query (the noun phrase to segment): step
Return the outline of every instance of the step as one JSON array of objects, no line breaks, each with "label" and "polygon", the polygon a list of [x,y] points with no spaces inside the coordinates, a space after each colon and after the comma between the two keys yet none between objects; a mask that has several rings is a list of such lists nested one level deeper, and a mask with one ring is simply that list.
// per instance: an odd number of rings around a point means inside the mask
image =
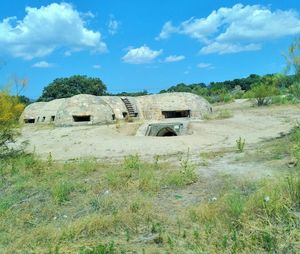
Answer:
[{"label": "step", "polygon": [[127,110],[130,117],[135,117],[137,116],[137,112],[135,112],[135,110],[133,106],[130,101],[126,98],[121,98],[126,107]]}]

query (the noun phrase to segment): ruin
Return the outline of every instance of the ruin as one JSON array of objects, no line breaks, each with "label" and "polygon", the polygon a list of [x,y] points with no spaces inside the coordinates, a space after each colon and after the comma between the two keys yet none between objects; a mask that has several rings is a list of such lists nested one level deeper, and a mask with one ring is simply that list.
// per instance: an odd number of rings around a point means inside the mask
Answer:
[{"label": "ruin", "polygon": [[[203,98],[194,94],[188,93],[166,93],[134,97],[103,96],[97,96],[84,94],[76,95],[70,98],[57,99],[49,102],[39,102],[33,103],[26,107],[20,118],[20,122],[27,124],[40,124],[51,123],[57,126],[68,126],[102,124],[111,124],[118,120],[126,120],[131,119],[163,121],[164,119],[168,120],[173,119],[200,119],[205,115],[211,113],[212,110],[210,104]],[[166,126],[165,130],[155,134],[157,136],[175,136],[181,134],[171,126],[175,125],[170,126]],[[152,125],[152,133],[154,128]]]}]

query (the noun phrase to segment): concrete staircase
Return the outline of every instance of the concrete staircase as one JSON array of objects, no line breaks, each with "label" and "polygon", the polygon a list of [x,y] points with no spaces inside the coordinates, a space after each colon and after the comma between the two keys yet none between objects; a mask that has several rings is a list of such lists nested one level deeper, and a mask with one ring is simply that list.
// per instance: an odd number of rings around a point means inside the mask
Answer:
[{"label": "concrete staircase", "polygon": [[128,113],[130,117],[137,117],[138,115],[138,114],[135,110],[132,104],[127,97],[123,97],[121,98],[125,105],[127,109]]}]

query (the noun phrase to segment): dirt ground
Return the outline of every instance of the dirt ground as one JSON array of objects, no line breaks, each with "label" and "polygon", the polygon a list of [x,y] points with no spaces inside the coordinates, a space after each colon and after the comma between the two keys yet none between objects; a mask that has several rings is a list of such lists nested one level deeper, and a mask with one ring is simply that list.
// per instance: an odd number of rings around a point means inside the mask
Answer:
[{"label": "dirt ground", "polygon": [[233,116],[227,119],[195,121],[191,121],[190,125],[191,135],[172,137],[153,137],[133,136],[141,123],[121,123],[121,125],[64,127],[56,128],[52,126],[25,126],[22,130],[22,134],[18,140],[18,143],[25,141],[29,142],[27,149],[35,152],[42,157],[46,159],[50,152],[54,160],[67,160],[79,158],[92,157],[102,159],[122,159],[126,155],[138,153],[145,158],[153,157],[155,155],[162,155],[175,154],[181,152],[185,152],[189,149],[192,154],[198,154],[202,152],[218,150],[226,148],[234,148],[236,145],[236,140],[240,137],[245,138],[247,147],[265,140],[276,137],[288,132],[296,123],[300,118],[299,105],[288,105],[260,107],[255,107],[251,106],[250,102],[245,100],[238,100],[230,104],[213,106],[215,112],[225,109],[229,110]]}]

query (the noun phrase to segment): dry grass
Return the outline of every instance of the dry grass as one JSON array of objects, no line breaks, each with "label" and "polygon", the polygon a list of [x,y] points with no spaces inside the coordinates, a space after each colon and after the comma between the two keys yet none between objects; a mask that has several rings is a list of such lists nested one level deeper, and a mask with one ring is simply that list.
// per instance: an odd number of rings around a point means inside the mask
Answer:
[{"label": "dry grass", "polygon": [[219,110],[211,114],[208,114],[203,117],[204,120],[216,120],[225,119],[233,117],[233,113],[227,109],[221,109],[223,110]]},{"label": "dry grass", "polygon": [[[201,187],[194,165],[190,162],[189,155],[183,155],[176,165],[164,162],[161,156],[157,156],[151,161],[145,162],[137,155],[126,156],[121,163],[104,163],[91,159],[59,163],[51,160],[41,161],[33,155],[24,155],[13,156],[0,161],[0,233],[0,253],[7,253],[219,253],[297,253],[300,248],[300,202],[300,176],[298,167],[282,172],[280,178],[248,183],[235,178],[228,178],[217,199],[208,200],[192,204],[178,212],[159,209],[158,204],[164,193],[187,189],[192,184],[198,181],[197,186]],[[290,135],[264,144],[264,152],[258,160],[282,161],[287,153],[296,160],[299,156],[300,131],[298,127]],[[212,163],[217,156],[222,156],[223,152],[200,154]],[[255,159],[256,155],[245,152],[242,159]]]}]

